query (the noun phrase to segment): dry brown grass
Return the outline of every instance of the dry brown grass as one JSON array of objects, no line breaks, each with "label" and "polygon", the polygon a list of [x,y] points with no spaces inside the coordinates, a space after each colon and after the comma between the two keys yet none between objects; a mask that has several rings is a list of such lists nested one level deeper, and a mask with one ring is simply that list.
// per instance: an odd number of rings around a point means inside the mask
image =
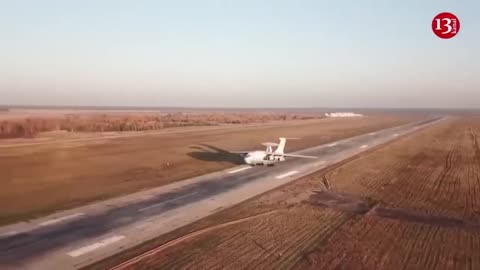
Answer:
[{"label": "dry brown grass", "polygon": [[0,193],[0,205],[9,205],[0,209],[0,223],[7,223],[41,215],[57,210],[73,207],[93,201],[162,185],[190,177],[231,167],[241,161],[237,155],[228,154],[214,149],[241,150],[259,149],[259,142],[276,140],[278,136],[299,137],[303,139],[293,141],[287,146],[287,150],[291,151],[407,122],[413,118],[383,117],[379,116],[361,119],[334,119],[294,121],[252,127],[207,129],[194,131],[112,139],[103,139],[99,138],[86,141],[78,141],[60,140],[56,143],[43,144],[20,147],[1,148],[0,157],[1,186]]}]

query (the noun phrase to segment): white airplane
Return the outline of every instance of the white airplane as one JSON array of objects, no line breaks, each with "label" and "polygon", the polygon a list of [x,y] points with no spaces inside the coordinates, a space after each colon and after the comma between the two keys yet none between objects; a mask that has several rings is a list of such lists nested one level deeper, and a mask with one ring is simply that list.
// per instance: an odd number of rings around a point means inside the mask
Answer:
[{"label": "white airplane", "polygon": [[[261,144],[267,147],[265,151],[256,150],[258,151],[231,151],[229,152],[242,155],[244,159],[245,163],[253,166],[258,165],[262,165],[273,166],[275,162],[284,161],[286,157],[312,158],[318,158],[314,156],[310,156],[291,154],[284,153],[284,150],[287,138],[279,138],[281,143],[277,143],[267,142]],[[273,152],[273,147],[278,146]],[[297,139],[295,138],[288,138],[291,139]]]}]

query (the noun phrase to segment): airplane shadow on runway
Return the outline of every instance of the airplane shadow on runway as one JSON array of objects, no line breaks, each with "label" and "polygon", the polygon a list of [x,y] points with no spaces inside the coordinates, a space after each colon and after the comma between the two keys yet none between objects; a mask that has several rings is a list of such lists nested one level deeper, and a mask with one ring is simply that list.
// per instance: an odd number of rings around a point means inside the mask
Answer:
[{"label": "airplane shadow on runway", "polygon": [[228,151],[212,145],[204,144],[200,144],[189,147],[198,151],[193,151],[188,154],[189,156],[196,159],[204,161],[219,162],[229,162],[236,165],[244,164],[243,159],[240,154],[231,153]]}]

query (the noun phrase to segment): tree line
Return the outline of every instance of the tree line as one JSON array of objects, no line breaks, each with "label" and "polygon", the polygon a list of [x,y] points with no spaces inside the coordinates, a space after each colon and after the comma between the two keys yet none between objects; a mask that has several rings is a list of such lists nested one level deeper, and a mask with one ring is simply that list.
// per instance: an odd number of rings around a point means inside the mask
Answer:
[{"label": "tree line", "polygon": [[264,114],[242,113],[219,113],[197,114],[171,113],[173,114],[145,115],[129,115],[87,114],[83,115],[79,114],[70,114],[60,117],[33,117],[25,118],[0,120],[0,138],[31,138],[41,132],[56,131],[61,130],[71,132],[100,132],[123,131],[138,131],[157,130],[169,127],[188,126],[201,126],[223,124],[235,124],[265,122],[269,121],[312,118],[312,117],[294,115],[290,114]]}]

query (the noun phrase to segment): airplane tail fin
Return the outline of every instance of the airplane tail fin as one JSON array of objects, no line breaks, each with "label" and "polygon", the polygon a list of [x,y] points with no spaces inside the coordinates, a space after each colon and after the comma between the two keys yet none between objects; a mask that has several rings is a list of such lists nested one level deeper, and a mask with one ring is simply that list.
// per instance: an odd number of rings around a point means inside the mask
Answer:
[{"label": "airplane tail fin", "polygon": [[291,138],[279,137],[280,141],[278,145],[278,146],[274,152],[274,154],[284,154],[285,144],[286,146],[286,140],[289,139],[300,139],[298,138]]},{"label": "airplane tail fin", "polygon": [[280,142],[274,153],[277,154],[284,154],[284,150],[286,142],[286,138],[282,138],[284,137],[278,139],[280,139]]}]

